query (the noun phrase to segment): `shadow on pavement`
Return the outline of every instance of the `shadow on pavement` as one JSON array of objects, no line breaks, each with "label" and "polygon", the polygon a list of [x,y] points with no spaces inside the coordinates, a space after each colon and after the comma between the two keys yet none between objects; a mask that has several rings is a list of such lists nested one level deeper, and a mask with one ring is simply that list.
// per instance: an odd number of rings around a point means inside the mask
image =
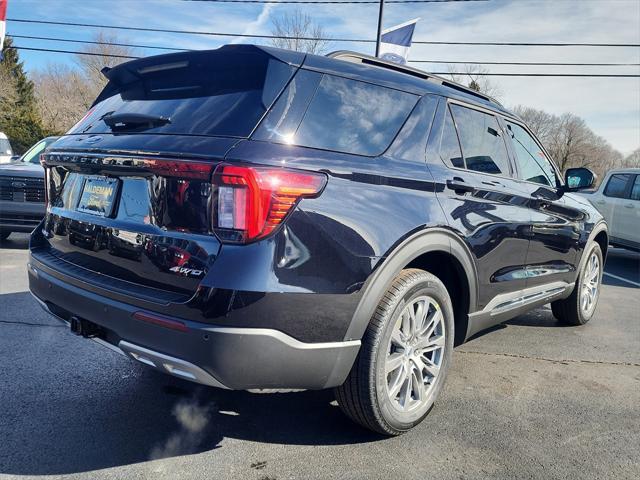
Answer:
[{"label": "shadow on pavement", "polygon": [[179,380],[137,364],[90,341],[76,337],[41,311],[25,291],[17,294],[0,295],[0,303],[27,314],[21,316],[25,321],[9,312],[3,316],[2,333],[0,337],[0,374],[2,415],[0,421],[0,474],[49,475],[77,473],[171,457],[194,454],[219,448],[223,439],[231,438],[263,443],[306,445],[342,445],[375,441],[383,439],[350,422],[335,405],[331,391],[276,393],[255,393],[214,389]]},{"label": "shadow on pavement", "polygon": [[4,249],[19,250],[23,250],[28,248],[29,242],[29,233],[13,233],[6,239],[0,241],[0,248]]},{"label": "shadow on pavement", "polygon": [[[605,275],[603,275],[603,284],[631,288],[639,288],[636,284],[640,284],[640,253],[628,250],[617,248],[610,248],[607,256],[605,268]],[[615,274],[615,277],[610,276]],[[621,280],[625,279],[629,281]]]}]

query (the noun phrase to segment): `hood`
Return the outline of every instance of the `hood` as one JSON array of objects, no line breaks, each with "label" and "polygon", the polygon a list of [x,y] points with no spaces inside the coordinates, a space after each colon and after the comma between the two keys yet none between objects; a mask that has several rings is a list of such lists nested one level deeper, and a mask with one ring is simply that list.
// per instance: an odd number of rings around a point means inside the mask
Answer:
[{"label": "hood", "polygon": [[16,162],[14,163],[0,164],[0,176],[16,176],[31,177],[44,178],[44,170],[41,165],[27,162]]}]

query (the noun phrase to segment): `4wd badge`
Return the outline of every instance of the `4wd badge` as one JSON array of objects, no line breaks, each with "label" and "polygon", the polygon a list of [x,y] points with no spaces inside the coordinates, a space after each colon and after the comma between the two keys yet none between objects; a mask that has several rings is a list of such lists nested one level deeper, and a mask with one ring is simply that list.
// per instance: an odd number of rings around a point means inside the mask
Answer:
[{"label": "4wd badge", "polygon": [[170,271],[178,273],[185,276],[192,276],[197,277],[201,276],[204,272],[201,270],[183,267],[177,266],[170,268]]}]

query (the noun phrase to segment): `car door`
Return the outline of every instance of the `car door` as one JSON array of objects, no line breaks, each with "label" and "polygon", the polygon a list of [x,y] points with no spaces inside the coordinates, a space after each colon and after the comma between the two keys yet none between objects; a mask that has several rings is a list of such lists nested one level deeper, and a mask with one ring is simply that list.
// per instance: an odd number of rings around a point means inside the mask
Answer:
[{"label": "car door", "polygon": [[633,180],[630,184],[629,190],[624,200],[620,199],[623,206],[616,211],[617,216],[616,224],[619,234],[619,238],[631,246],[640,247],[640,175],[633,175]]},{"label": "car door", "polygon": [[[611,178],[611,174],[607,174],[603,180],[601,187],[592,193],[585,193],[583,194],[596,209],[602,214],[611,229],[611,204],[606,202],[606,198],[603,193],[604,190],[607,184],[608,185]],[[608,231],[611,233],[611,230]]]},{"label": "car door", "polygon": [[[438,158],[430,159],[429,167],[435,178],[444,180],[436,188],[439,200],[450,226],[468,245],[476,262],[478,281],[478,311],[489,310],[500,303],[504,296],[520,291],[525,285],[524,267],[528,244],[526,233],[530,218],[526,206],[526,200],[514,178],[501,128],[494,113],[452,100],[442,102],[437,115],[440,140]],[[473,329],[477,330],[489,326],[488,322]]]},{"label": "car door", "polygon": [[[611,238],[624,240],[632,226],[627,226],[626,222],[632,220],[633,216],[633,204],[630,198],[633,183],[635,179],[635,174],[620,172],[622,173],[613,173],[608,180],[603,191],[602,200],[604,201],[603,214],[609,225]],[[596,209],[600,207],[596,202]]]},{"label": "car door", "polygon": [[542,146],[528,130],[525,126],[511,119],[503,118],[503,122],[516,167],[519,185],[526,193],[531,220],[529,235],[530,241],[526,259],[526,289],[545,287],[549,293],[575,281],[579,257],[580,235],[585,216],[577,200],[568,195],[563,195],[558,191],[561,185],[559,174]]}]

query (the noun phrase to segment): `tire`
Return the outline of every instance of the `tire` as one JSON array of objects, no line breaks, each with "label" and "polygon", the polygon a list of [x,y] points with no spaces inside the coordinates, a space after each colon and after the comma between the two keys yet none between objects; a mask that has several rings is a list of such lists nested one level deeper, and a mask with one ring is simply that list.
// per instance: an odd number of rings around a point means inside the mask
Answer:
[{"label": "tire", "polygon": [[[565,299],[555,301],[551,303],[552,312],[555,318],[561,322],[570,325],[577,326],[586,324],[594,315],[599,297],[603,272],[603,257],[600,245],[594,242],[586,251],[586,260],[577,278],[573,291],[570,296]],[[595,279],[595,293],[592,294],[591,302],[588,308],[585,308],[584,298],[585,290],[585,279],[588,284],[590,279]],[[592,259],[597,258],[598,271],[594,274],[592,270]]]},{"label": "tire", "polygon": [[0,241],[4,241],[9,237],[12,232],[9,230],[0,230]]},{"label": "tire", "polygon": [[[360,352],[344,384],[335,389],[336,398],[343,412],[355,422],[373,431],[390,436],[400,435],[421,422],[428,414],[442,388],[451,361],[454,337],[454,320],[452,303],[446,288],[438,278],[426,271],[415,269],[406,269],[399,274],[381,299],[363,337]],[[386,373],[386,367],[394,365],[398,362],[402,365]],[[409,321],[411,310],[419,321]],[[432,351],[422,353],[424,346]],[[400,390],[395,392],[403,377]],[[440,369],[432,368],[438,364]]]}]

